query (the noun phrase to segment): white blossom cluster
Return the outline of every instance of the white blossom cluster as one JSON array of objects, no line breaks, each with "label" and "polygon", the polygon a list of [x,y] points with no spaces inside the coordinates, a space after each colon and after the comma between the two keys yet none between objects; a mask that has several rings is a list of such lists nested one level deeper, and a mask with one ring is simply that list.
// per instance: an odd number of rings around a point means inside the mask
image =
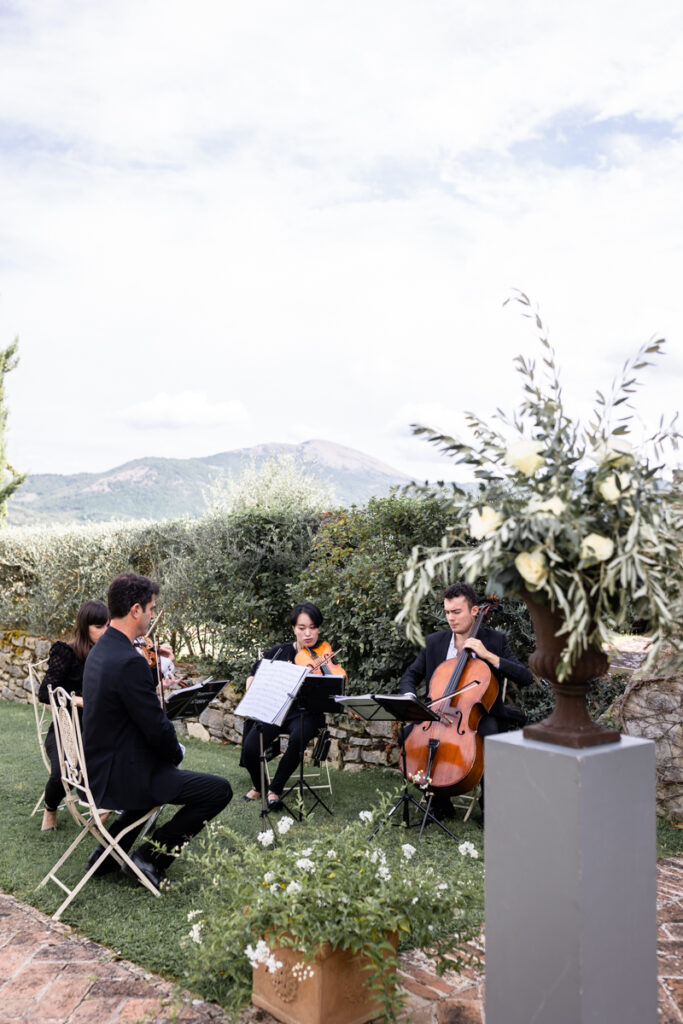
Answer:
[{"label": "white blossom cluster", "polygon": [[458,850],[462,856],[469,856],[475,859],[479,858],[478,857],[478,852],[475,846],[469,841],[466,841],[458,845]]},{"label": "white blossom cluster", "polygon": [[255,948],[249,943],[245,949],[244,952],[253,968],[257,968],[261,965],[265,966],[269,973],[274,973],[283,966],[282,962],[277,960],[265,941],[261,938],[257,943]]}]

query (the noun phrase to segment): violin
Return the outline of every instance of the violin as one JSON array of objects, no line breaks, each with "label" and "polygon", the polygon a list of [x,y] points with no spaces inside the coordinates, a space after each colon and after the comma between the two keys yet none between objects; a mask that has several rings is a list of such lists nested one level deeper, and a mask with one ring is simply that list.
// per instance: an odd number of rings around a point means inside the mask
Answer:
[{"label": "violin", "polygon": [[[449,659],[438,665],[430,679],[427,704],[440,716],[439,721],[431,721],[415,726],[405,740],[404,776],[420,786],[427,782],[430,789],[437,789],[448,796],[470,792],[480,782],[484,769],[483,739],[476,730],[483,715],[491,709],[498,694],[498,683],[488,664],[465,648],[458,658]],[[495,607],[495,601],[480,608],[469,636],[476,637],[482,623]]]},{"label": "violin", "polygon": [[297,651],[294,661],[298,665],[308,667],[313,675],[342,675],[346,680],[347,676],[343,668],[332,660],[341,649],[333,651],[329,643],[323,641],[314,648],[305,647]]}]

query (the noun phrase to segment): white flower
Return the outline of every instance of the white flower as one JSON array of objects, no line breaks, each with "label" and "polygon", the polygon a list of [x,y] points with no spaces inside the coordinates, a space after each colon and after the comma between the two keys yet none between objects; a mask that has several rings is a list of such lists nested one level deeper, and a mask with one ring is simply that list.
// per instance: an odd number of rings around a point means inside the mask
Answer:
[{"label": "white flower", "polygon": [[290,894],[294,894],[302,890],[302,886],[297,882],[293,880],[288,885],[286,889],[286,893]]},{"label": "white flower", "polygon": [[376,874],[377,878],[384,881],[391,881],[391,875],[385,864],[381,864]]},{"label": "white flower", "polygon": [[202,911],[198,909],[197,910],[193,910],[189,912],[188,911],[187,918],[188,922],[192,921],[193,919],[202,913]]},{"label": "white flower", "polygon": [[542,442],[521,440],[508,447],[504,459],[505,463],[522,472],[525,476],[530,477],[543,465],[544,461],[540,453],[544,450],[545,446]]},{"label": "white flower", "polygon": [[545,514],[559,515],[565,510],[566,506],[565,502],[556,495],[545,499],[539,496],[532,497],[527,507],[529,512],[540,514],[547,513]]},{"label": "white flower", "polygon": [[591,457],[597,464],[612,463],[622,461],[626,463],[632,458],[633,454],[632,444],[623,437],[618,435],[612,435],[605,443],[597,448],[593,453]]},{"label": "white flower", "polygon": [[313,849],[309,848],[305,848],[307,849],[302,850],[300,855],[303,857],[307,857],[311,855]]},{"label": "white flower", "polygon": [[243,951],[251,963],[252,968],[256,969],[261,964],[265,965],[269,973],[274,973],[282,967],[282,962],[275,959],[274,955],[264,940],[258,940],[256,947],[252,947],[250,943]]},{"label": "white flower", "polygon": [[274,834],[271,828],[267,830],[259,833],[258,832],[257,839],[262,846],[267,847],[273,844],[274,840]]},{"label": "white flower", "polygon": [[362,810],[364,811],[359,812],[359,817],[361,821],[366,822],[371,822],[373,817],[372,812],[367,810]]},{"label": "white flower", "polygon": [[478,857],[478,853],[474,845],[470,841],[466,841],[458,846],[458,850],[462,856],[469,856],[475,859],[479,858]]},{"label": "white flower", "polygon": [[614,543],[611,539],[595,533],[592,533],[583,538],[581,548],[580,555],[582,559],[594,559],[598,561],[605,561],[610,559],[614,552]]},{"label": "white flower", "polygon": [[493,532],[500,526],[503,520],[502,515],[490,506],[486,505],[480,510],[476,509],[471,512],[469,519],[469,531],[471,536],[475,539],[481,539]]},{"label": "white flower", "polygon": [[329,849],[326,855],[328,859],[337,859],[337,854],[335,850],[331,849]]},{"label": "white flower", "polygon": [[265,884],[269,884],[274,881],[275,877],[275,873],[272,871],[268,871],[263,876]]},{"label": "white flower", "polygon": [[538,587],[546,580],[547,572],[544,553],[540,549],[536,549],[530,552],[522,552],[515,557],[515,565],[521,577],[531,586]]},{"label": "white flower", "polygon": [[630,484],[631,478],[628,473],[613,473],[597,487],[599,492],[606,502],[612,503],[631,493],[631,489]]},{"label": "white flower", "polygon": [[412,858],[416,851],[416,848],[410,844],[406,843],[402,845],[402,851],[404,858],[408,860]]},{"label": "white flower", "polygon": [[306,856],[305,858],[301,858],[296,861],[296,866],[300,869],[306,872],[311,873],[315,873],[316,869],[315,863],[308,858]]},{"label": "white flower", "polygon": [[448,887],[447,883],[440,883],[437,887],[437,889],[442,891],[447,889]]},{"label": "white flower", "polygon": [[190,931],[189,936],[194,943],[201,944],[201,931],[204,922],[196,922],[192,927]]},{"label": "white flower", "polygon": [[278,821],[277,825],[278,833],[282,835],[286,834],[290,829],[294,823],[294,819],[288,816],[284,816]]}]

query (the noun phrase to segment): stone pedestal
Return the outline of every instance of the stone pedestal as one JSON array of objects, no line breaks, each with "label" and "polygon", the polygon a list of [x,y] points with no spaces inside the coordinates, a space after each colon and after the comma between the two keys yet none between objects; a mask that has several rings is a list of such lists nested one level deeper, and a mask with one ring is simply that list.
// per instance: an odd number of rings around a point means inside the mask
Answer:
[{"label": "stone pedestal", "polygon": [[524,739],[521,732],[486,739],[486,1024],[655,1024],[657,1017],[655,785],[654,743],[624,736],[619,743],[577,750]]}]

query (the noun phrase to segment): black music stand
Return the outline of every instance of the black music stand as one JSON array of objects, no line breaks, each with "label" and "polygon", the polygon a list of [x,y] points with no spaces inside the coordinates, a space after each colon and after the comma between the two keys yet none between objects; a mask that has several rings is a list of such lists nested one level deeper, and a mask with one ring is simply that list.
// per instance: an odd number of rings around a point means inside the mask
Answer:
[{"label": "black music stand", "polygon": [[219,694],[227,684],[226,680],[219,681],[208,679],[200,683],[174,690],[166,700],[166,712],[169,719],[174,720],[192,717],[198,717]]},{"label": "black music stand", "polygon": [[[332,816],[332,811],[325,802],[306,780],[304,773],[305,744],[303,734],[303,717],[305,713],[317,712],[328,713],[338,713],[339,709],[337,699],[344,691],[344,677],[340,675],[309,675],[304,679],[294,702],[294,710],[298,712],[300,720],[300,730],[299,767],[297,781],[282,793],[281,801],[286,810],[300,821],[304,818],[305,793],[309,793],[313,799],[313,803],[308,809],[305,816],[309,816],[319,804]],[[296,791],[298,795],[297,810],[293,811],[285,802],[285,798]]]},{"label": "black music stand", "polygon": [[402,809],[403,824],[407,828],[411,827],[410,816],[410,805],[414,806],[422,816],[418,839],[421,838],[427,821],[432,821],[454,840],[458,838],[430,811],[433,793],[429,795],[426,807],[415,799],[409,791],[409,782],[406,775],[406,759],[404,725],[408,723],[415,724],[426,721],[438,721],[439,715],[412,694],[387,695],[381,694],[373,694],[361,697],[338,698],[337,702],[369,721],[385,720],[402,722],[399,732],[399,742],[405,782],[403,793],[398,798],[385,817],[372,832],[371,838],[387,823],[398,809]]}]

